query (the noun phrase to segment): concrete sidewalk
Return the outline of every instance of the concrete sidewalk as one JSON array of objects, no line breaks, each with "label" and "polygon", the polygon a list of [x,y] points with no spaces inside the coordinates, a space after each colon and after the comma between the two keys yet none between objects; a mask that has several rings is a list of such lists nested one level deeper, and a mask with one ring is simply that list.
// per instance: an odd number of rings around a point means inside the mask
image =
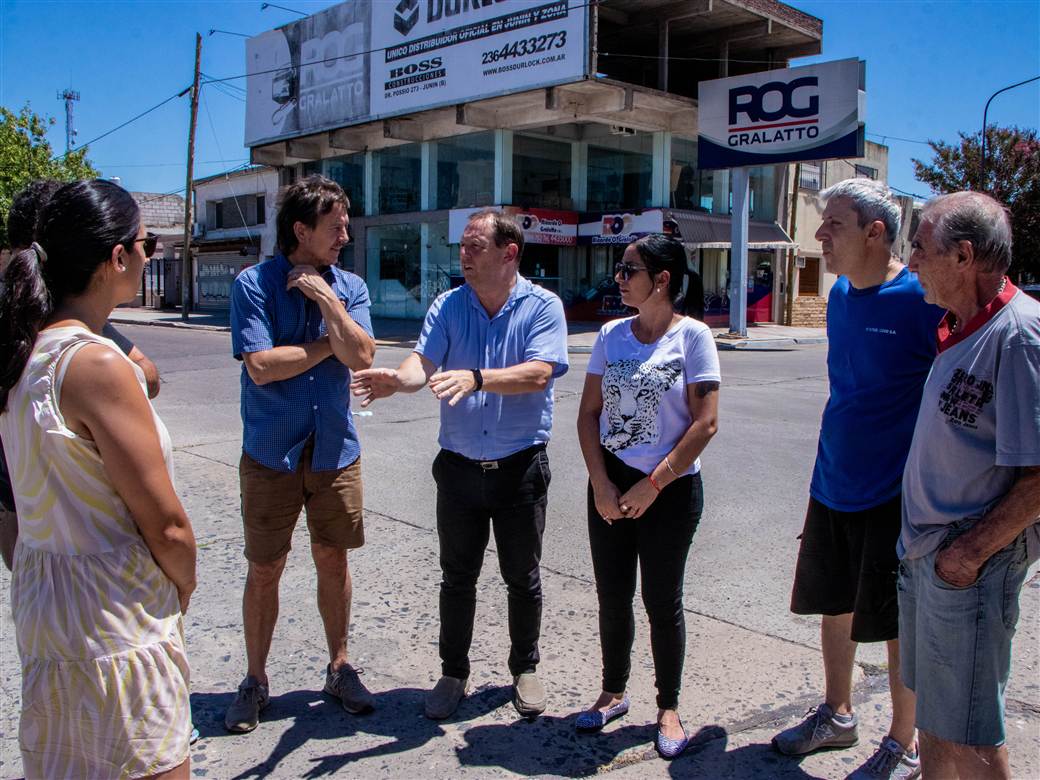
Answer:
[{"label": "concrete sidewalk", "polygon": [[[792,327],[768,324],[749,325],[747,337],[731,336],[726,329],[714,328],[717,348],[727,350],[767,350],[788,349],[799,346],[826,343],[826,329]],[[205,330],[229,331],[229,314],[225,312],[191,312],[186,322],[179,312],[141,308],[119,308],[114,310],[109,320],[117,324],[152,325],[177,328],[187,327]],[[421,323],[411,320],[376,318],[373,323],[377,344],[384,346],[414,346]],[[573,354],[589,353],[602,323],[598,322],[569,322],[568,327],[568,351]]]}]

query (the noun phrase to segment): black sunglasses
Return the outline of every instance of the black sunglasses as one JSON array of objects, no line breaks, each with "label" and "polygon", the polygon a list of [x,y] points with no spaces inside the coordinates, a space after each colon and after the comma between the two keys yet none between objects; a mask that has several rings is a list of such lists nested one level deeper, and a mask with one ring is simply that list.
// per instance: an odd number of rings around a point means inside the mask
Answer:
[{"label": "black sunglasses", "polygon": [[146,257],[151,257],[156,250],[157,244],[159,237],[158,235],[150,232],[148,232],[145,237],[135,239],[128,243],[131,245],[139,242],[143,242],[143,250]]},{"label": "black sunglasses", "polygon": [[639,266],[626,262],[617,262],[614,266],[614,276],[620,276],[623,281],[628,281],[636,274],[641,271],[647,271],[649,274],[649,269],[644,266]]}]

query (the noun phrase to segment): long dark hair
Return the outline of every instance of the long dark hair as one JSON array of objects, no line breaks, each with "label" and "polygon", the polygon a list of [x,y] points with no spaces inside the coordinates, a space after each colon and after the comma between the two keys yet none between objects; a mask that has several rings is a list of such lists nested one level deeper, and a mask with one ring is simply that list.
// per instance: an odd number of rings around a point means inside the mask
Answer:
[{"label": "long dark hair", "polygon": [[86,290],[98,267],[110,257],[113,247],[120,244],[129,245],[135,239],[140,226],[140,209],[130,194],[114,183],[103,180],[74,182],[61,187],[44,207],[37,221],[37,245],[16,254],[8,265],[0,294],[0,411],[6,410],[9,391],[19,381],[40,330],[53,312],[67,297],[81,294]]},{"label": "long dark hair", "polygon": [[[676,312],[702,320],[704,315],[703,284],[699,274],[695,271],[688,269],[685,249],[680,241],[660,233],[653,233],[640,238],[632,243],[640,257],[653,276],[666,270],[670,272],[669,295]],[[687,276],[689,281],[683,294],[683,281]]]}]

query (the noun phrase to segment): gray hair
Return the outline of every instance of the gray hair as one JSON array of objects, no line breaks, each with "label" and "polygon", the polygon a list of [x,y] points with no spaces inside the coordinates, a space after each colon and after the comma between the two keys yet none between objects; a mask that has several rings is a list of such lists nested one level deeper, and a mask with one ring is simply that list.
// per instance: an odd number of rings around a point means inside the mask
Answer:
[{"label": "gray hair", "polygon": [[901,221],[901,209],[890,189],[884,184],[875,180],[860,177],[847,179],[831,186],[819,194],[824,202],[837,198],[847,198],[858,215],[858,223],[861,228],[872,221],[881,221],[885,227],[885,236],[887,244],[891,245],[899,234]]},{"label": "gray hair", "polygon": [[939,196],[929,201],[922,211],[922,218],[929,217],[934,225],[934,238],[944,251],[956,250],[960,241],[970,241],[973,247],[975,260],[983,272],[1004,274],[1010,266],[1012,258],[1012,232],[1009,214],[1003,205],[985,193],[962,191]]}]

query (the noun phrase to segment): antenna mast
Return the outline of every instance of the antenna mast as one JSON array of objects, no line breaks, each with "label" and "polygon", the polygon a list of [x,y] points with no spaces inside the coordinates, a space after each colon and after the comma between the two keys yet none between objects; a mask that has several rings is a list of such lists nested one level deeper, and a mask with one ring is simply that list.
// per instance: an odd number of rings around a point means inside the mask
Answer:
[{"label": "antenna mast", "polygon": [[69,89],[67,89],[58,93],[57,98],[65,101],[66,119],[66,153],[71,152],[74,144],[74,137],[78,134],[74,127],[74,114],[73,103],[80,100],[80,92]]}]

